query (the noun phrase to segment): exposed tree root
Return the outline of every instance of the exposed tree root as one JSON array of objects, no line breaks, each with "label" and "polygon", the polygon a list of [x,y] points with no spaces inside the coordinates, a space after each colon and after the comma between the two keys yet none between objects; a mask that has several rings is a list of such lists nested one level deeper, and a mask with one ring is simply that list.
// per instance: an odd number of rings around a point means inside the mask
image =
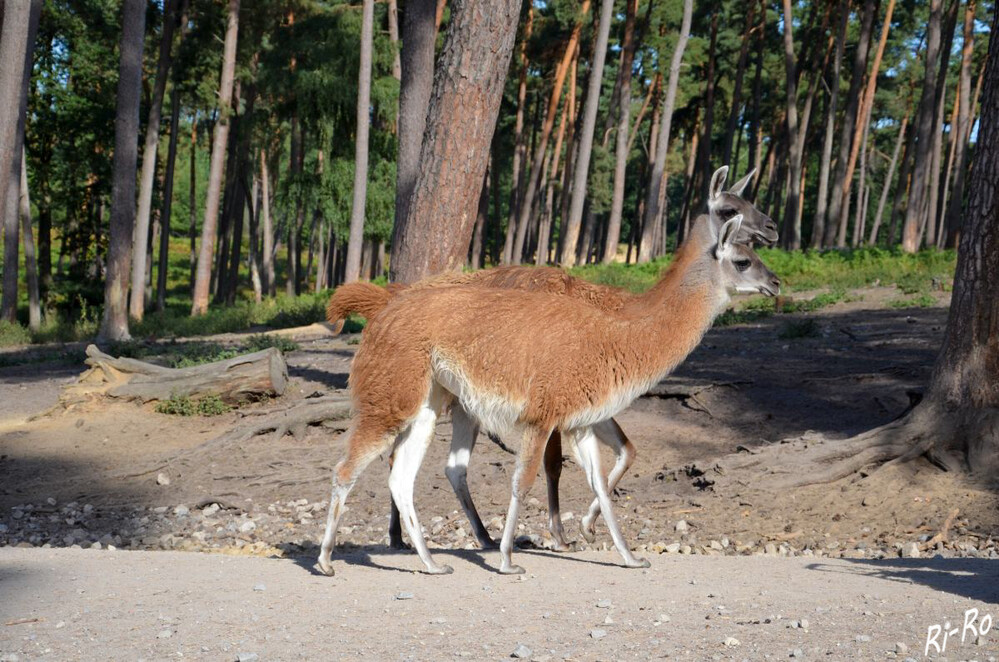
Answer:
[{"label": "exposed tree root", "polygon": [[777,490],[830,483],[883,466],[908,462],[923,457],[945,471],[954,471],[966,468],[962,459],[952,453],[953,442],[967,423],[962,413],[949,411],[935,402],[923,402],[896,420],[848,439],[832,439],[812,432],[756,449],[740,448],[741,452],[723,458],[708,468],[687,467],[686,474],[696,477],[699,487],[729,488],[750,486],[770,490]]}]

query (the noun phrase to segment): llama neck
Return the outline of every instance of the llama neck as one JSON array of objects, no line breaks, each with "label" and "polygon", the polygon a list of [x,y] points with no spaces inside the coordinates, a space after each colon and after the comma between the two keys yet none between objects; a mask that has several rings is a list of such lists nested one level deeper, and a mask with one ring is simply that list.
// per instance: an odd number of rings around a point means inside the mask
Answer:
[{"label": "llama neck", "polygon": [[643,295],[637,298],[630,310],[633,322],[630,326],[631,341],[642,368],[635,377],[640,380],[656,381],[670,372],[694,349],[728,301],[727,290],[717,281],[717,264],[711,253],[715,240],[707,222],[694,224],[693,232],[679,249],[673,262],[655,285]]}]

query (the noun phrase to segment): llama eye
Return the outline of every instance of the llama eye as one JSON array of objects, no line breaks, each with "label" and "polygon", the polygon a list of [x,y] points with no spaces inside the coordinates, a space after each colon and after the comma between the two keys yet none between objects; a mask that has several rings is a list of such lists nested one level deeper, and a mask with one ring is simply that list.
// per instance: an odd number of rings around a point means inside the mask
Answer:
[{"label": "llama eye", "polygon": [[719,211],[719,216],[724,220],[728,220],[735,216],[736,212],[734,209],[728,208],[727,209],[723,209]]},{"label": "llama eye", "polygon": [[741,260],[737,260],[733,261],[736,268],[739,272],[743,272],[749,269],[751,265],[751,261],[747,259],[743,259]]}]

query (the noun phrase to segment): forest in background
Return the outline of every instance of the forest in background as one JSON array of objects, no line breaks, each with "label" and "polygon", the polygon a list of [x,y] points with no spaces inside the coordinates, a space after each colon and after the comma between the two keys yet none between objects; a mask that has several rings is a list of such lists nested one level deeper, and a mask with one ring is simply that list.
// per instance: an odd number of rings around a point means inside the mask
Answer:
[{"label": "forest in background", "polygon": [[[469,267],[516,263],[573,265],[604,262],[648,262],[669,252],[704,206],[711,173],[722,164],[731,165],[733,179],[758,170],[746,196],[777,221],[787,251],[875,246],[908,252],[957,246],[973,156],[992,4],[973,0],[852,0],[735,2],[559,0],[522,6],[467,255]],[[400,41],[408,11],[427,10],[420,3],[229,0],[34,1],[21,58],[4,57],[0,85],[5,92],[24,84],[23,168],[6,182],[3,319],[40,325],[43,315],[73,318],[104,305],[114,211],[116,123],[122,120],[118,78],[128,56],[125,35],[142,13],[140,60],[133,170],[134,256],[124,278],[133,325],[148,310],[191,310],[197,280],[215,305],[324,290],[346,280],[382,277],[400,249],[397,160],[401,161],[400,83],[408,54]],[[432,6],[436,53],[440,54],[452,19],[451,7],[441,0]],[[12,0],[4,4],[3,50],[11,46]],[[434,221],[446,232],[452,219]],[[359,216],[363,232],[350,232]]]}]

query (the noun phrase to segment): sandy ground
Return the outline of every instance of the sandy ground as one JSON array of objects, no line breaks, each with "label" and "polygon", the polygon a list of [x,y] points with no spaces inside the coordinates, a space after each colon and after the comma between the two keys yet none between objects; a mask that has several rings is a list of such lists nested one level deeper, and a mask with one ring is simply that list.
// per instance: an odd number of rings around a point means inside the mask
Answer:
[{"label": "sandy ground", "polygon": [[[497,553],[454,552],[447,555],[456,573],[442,577],[411,573],[418,563],[412,556],[371,551],[339,558],[333,579],[317,575],[308,565],[286,560],[183,553],[76,550],[0,549],[0,651],[6,658],[69,660],[124,659],[286,660],[297,659],[505,659],[517,651],[534,660],[592,660],[674,658],[697,660],[788,659],[868,660],[922,656],[929,626],[946,622],[963,624],[965,610],[998,616],[999,564],[978,559],[866,561],[705,557],[659,557],[648,571],[619,569],[615,554],[593,552],[559,556],[544,552],[524,553],[528,574],[522,579],[496,575]],[[999,646],[994,631],[979,639],[951,637],[944,655],[949,659],[995,660]]]}]

